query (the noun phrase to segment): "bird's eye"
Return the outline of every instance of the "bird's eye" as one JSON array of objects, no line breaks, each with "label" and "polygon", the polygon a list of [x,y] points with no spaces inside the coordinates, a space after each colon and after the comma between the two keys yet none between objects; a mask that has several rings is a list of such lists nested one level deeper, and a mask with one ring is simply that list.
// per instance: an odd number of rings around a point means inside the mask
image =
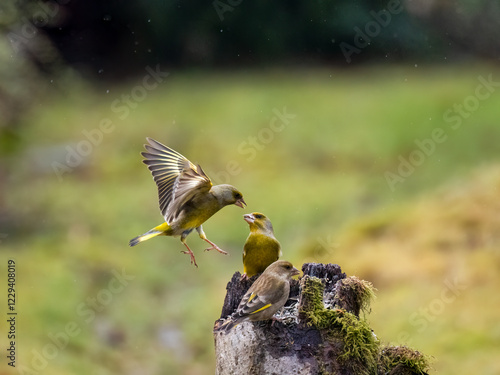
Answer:
[{"label": "bird's eye", "polygon": [[237,199],[241,199],[242,197],[243,196],[239,193],[235,193],[234,197]]},{"label": "bird's eye", "polygon": [[288,271],[289,269],[290,271],[291,267],[290,265],[286,265],[285,267]]},{"label": "bird's eye", "polygon": [[255,218],[258,219],[262,219],[263,217],[263,215],[259,214],[255,215]]}]

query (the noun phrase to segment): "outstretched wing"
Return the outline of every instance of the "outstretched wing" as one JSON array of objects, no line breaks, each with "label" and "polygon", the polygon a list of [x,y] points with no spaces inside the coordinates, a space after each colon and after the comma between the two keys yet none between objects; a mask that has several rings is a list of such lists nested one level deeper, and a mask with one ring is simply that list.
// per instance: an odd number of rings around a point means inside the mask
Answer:
[{"label": "outstretched wing", "polygon": [[199,165],[196,166],[179,153],[155,140],[147,137],[148,144],[143,145],[147,151],[140,154],[145,158],[143,161],[151,172],[158,188],[158,193],[160,210],[167,223],[172,223],[177,217],[183,205],[197,194],[209,191],[212,186],[210,179],[204,172]]}]

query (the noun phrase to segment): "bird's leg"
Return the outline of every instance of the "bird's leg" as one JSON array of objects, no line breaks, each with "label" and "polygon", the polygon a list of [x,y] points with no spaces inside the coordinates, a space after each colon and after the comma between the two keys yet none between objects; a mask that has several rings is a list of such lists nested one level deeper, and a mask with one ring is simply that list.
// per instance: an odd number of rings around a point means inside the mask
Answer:
[{"label": "bird's leg", "polygon": [[194,254],[185,241],[185,239],[181,238],[181,242],[186,246],[187,250],[188,251],[180,251],[185,254],[189,254],[190,256],[191,264],[194,264],[197,268],[198,266],[196,262]]},{"label": "bird's leg", "polygon": [[198,231],[200,238],[209,243],[212,246],[209,248],[205,249],[205,251],[216,250],[220,253],[223,254],[227,255],[228,253],[225,251],[221,249],[214,243],[207,238],[203,230],[201,225],[195,229]]}]

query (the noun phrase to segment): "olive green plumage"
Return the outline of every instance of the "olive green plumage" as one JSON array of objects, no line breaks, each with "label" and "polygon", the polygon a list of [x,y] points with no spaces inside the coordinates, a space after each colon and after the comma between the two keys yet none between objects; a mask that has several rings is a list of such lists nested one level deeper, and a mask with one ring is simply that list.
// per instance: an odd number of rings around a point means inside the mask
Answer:
[{"label": "olive green plumage", "polygon": [[273,227],[270,220],[262,213],[255,212],[253,213],[244,215],[244,219],[249,225],[250,233],[243,248],[243,261],[244,273],[243,277],[250,277],[263,272],[272,263],[278,260],[281,255],[281,245],[274,235]]},{"label": "olive green plumage", "polygon": [[195,228],[201,238],[212,246],[208,250],[214,249],[222,253],[227,254],[215,244],[208,240],[201,225],[223,207],[233,204],[243,208],[246,204],[241,193],[231,185],[223,184],[214,186],[199,164],[195,165],[179,153],[155,140],[147,138],[149,144],[144,145],[147,152],[142,152],[143,161],[151,172],[157,185],[160,210],[166,222],[131,240],[128,245],[132,246],[156,236],[180,236],[182,242],[188,250],[183,252],[191,256],[191,263],[197,266],[195,258],[193,253],[185,241],[187,237]]}]

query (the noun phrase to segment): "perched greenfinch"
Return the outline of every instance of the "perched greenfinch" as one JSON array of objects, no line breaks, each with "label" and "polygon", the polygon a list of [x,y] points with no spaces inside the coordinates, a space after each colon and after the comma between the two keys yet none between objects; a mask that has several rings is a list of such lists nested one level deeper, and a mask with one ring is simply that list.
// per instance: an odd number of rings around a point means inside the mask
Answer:
[{"label": "perched greenfinch", "polygon": [[212,246],[206,250],[216,250],[221,253],[227,254],[214,243],[208,240],[201,225],[223,207],[233,204],[242,208],[246,205],[242,195],[235,187],[226,184],[214,185],[199,165],[195,165],[179,153],[152,139],[147,137],[148,144],[143,145],[147,152],[142,152],[143,161],[151,172],[158,188],[159,206],[166,222],[131,240],[128,245],[132,246],[156,236],[178,236],[187,249],[184,253],[190,255],[191,263],[197,266],[194,254],[186,242],[186,238],[195,228],[201,238]]},{"label": "perched greenfinch", "polygon": [[249,278],[264,271],[270,264],[278,260],[281,255],[281,245],[275,237],[271,221],[262,213],[255,212],[250,214],[246,214],[242,217],[249,225],[250,233],[243,248],[243,273],[242,278]]},{"label": "perched greenfinch", "polygon": [[290,281],[292,277],[301,273],[289,262],[282,260],[278,260],[267,267],[266,269],[251,286],[247,292],[243,297],[237,309],[216,331],[228,331],[238,324],[245,321],[255,321],[268,320],[272,318],[274,314],[284,306],[289,296],[290,288]]}]

